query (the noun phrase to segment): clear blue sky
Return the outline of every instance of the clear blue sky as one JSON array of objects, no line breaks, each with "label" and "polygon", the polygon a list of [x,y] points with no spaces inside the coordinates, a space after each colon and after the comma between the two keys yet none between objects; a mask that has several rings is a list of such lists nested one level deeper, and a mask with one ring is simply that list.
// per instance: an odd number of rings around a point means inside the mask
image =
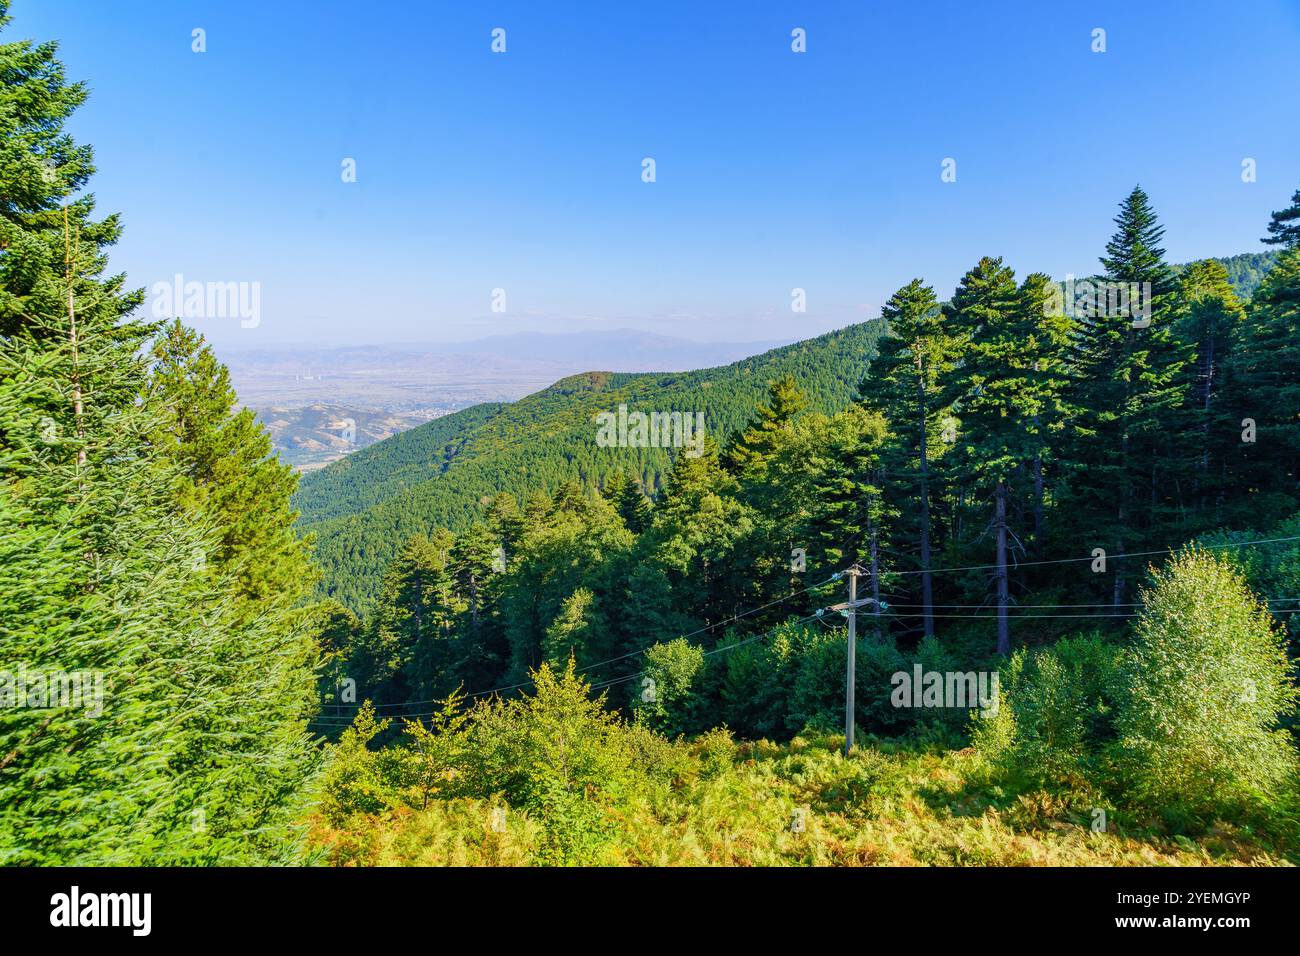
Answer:
[{"label": "clear blue sky", "polygon": [[[70,77],[87,81],[93,93],[71,128],[96,148],[100,210],[122,212],[127,232],[112,261],[141,287],[181,272],[189,280],[261,282],[261,325],[209,319],[200,328],[221,345],[334,344],[467,338],[504,331],[636,327],[703,340],[796,339],[874,315],[893,289],[920,274],[944,296],[981,254],[1003,255],[1018,272],[1087,273],[1095,268],[1118,201],[1140,181],[1164,221],[1172,261],[1258,250],[1268,215],[1300,187],[1300,0],[1200,2],[566,3],[211,0],[13,0],[9,38],[58,38]],[[791,288],[807,289],[808,313],[790,312]],[[791,29],[807,29],[807,54],[791,52]],[[491,290],[506,289],[507,314],[490,312]],[[506,29],[507,53],[490,52],[492,28]],[[1242,158],[1257,160],[1258,182],[1241,182]],[[341,182],[340,162],[355,157],[358,182]],[[940,182],[943,158],[957,159],[957,182]],[[656,159],[657,183],[641,182],[641,160]],[[1107,52],[1091,52],[1093,27],[1106,29]],[[191,52],[193,28],[206,30],[207,53]]]}]

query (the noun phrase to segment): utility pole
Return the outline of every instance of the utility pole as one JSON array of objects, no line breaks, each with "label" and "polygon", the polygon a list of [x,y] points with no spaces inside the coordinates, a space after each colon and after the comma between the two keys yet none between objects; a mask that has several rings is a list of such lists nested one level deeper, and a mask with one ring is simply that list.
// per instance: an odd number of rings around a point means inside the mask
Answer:
[{"label": "utility pole", "polygon": [[845,571],[836,573],[835,578],[847,575],[849,580],[849,600],[845,603],[832,605],[816,612],[819,617],[826,611],[837,611],[844,614],[848,620],[848,632],[846,662],[846,714],[845,721],[846,737],[844,754],[848,756],[854,744],[854,721],[856,674],[856,609],[861,606],[874,605],[877,614],[888,607],[887,603],[874,598],[866,598],[861,600],[857,599],[857,577],[862,571],[856,564]]},{"label": "utility pole", "polygon": [[854,744],[854,725],[856,666],[856,629],[857,583],[858,571],[856,565],[847,572],[849,580],[848,605],[847,613],[848,619],[846,700],[846,725],[845,756],[849,756]]}]

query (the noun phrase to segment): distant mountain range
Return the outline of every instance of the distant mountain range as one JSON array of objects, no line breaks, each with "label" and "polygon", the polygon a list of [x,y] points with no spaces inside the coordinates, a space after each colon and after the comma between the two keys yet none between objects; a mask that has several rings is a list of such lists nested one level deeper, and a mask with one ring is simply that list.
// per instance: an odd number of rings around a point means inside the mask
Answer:
[{"label": "distant mountain range", "polygon": [[439,407],[516,399],[566,376],[595,368],[617,372],[680,371],[723,364],[760,353],[786,342],[702,343],[629,329],[555,334],[526,332],[455,343],[310,348],[225,349],[220,352],[243,404],[254,409],[266,404],[289,406],[319,403],[358,404],[387,408]]},{"label": "distant mountain range", "polygon": [[[540,390],[562,378],[594,368],[617,372],[674,371],[724,364],[768,350],[773,343],[702,343],[632,330],[561,334],[521,333],[458,343],[320,348],[276,348],[221,351],[242,404],[255,410],[270,432],[275,449],[285,461],[304,471],[318,468],[399,431],[476,404],[513,401]],[[350,439],[332,423],[351,419],[358,425]]]},{"label": "distant mountain range", "polygon": [[597,369],[618,372],[682,371],[730,363],[788,343],[795,339],[738,343],[701,343],[653,333],[624,329],[620,330],[559,333],[526,332],[492,336],[468,342],[435,346],[445,354],[488,355],[520,361],[541,361],[574,366],[570,373]]}]

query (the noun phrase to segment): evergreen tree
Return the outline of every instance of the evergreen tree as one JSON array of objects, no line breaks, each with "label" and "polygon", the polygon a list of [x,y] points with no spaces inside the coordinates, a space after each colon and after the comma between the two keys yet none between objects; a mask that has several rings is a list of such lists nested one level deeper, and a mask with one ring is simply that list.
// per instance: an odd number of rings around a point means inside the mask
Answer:
[{"label": "evergreen tree", "polygon": [[[1224,367],[1232,361],[1231,348],[1239,341],[1245,312],[1230,285],[1225,267],[1213,260],[1205,260],[1191,265],[1181,276],[1179,301],[1182,311],[1179,321],[1179,335],[1194,347],[1196,355],[1189,399],[1198,423],[1197,430],[1199,458],[1195,478],[1198,494],[1197,509],[1204,513],[1223,490],[1220,473],[1229,448],[1225,448],[1226,429],[1222,425],[1219,402],[1225,387]],[[1201,526],[1210,526],[1218,522],[1202,518]]]},{"label": "evergreen tree", "polygon": [[740,599],[749,580],[748,570],[734,574],[738,548],[754,530],[755,512],[738,499],[739,485],[721,465],[716,444],[709,437],[700,456],[678,453],[665,484],[648,537],[656,562],[669,577],[677,608],[706,623],[714,623],[730,616],[740,609]]},{"label": "evergreen tree", "polygon": [[499,492],[492,498],[487,515],[487,527],[496,540],[498,562],[503,565],[509,560],[526,530],[526,521],[514,496],[505,492]]},{"label": "evergreen tree", "polygon": [[1242,326],[1228,368],[1232,388],[1221,426],[1229,450],[1224,451],[1229,465],[1228,487],[1243,487],[1255,493],[1251,521],[1259,514],[1289,513],[1300,503],[1300,390],[1300,249],[1289,249],[1282,253],[1251,301],[1247,321]]},{"label": "evergreen tree", "polygon": [[[63,65],[57,58],[57,43],[18,42],[0,43],[0,198],[0,336],[10,336],[25,326],[32,336],[53,330],[31,318],[52,308],[42,263],[59,275],[66,273],[64,233],[79,237],[78,253],[92,258],[82,264],[98,276],[107,262],[101,250],[117,241],[122,229],[116,215],[95,222],[93,196],[76,196],[94,172],[92,147],[76,143],[63,124],[85,102],[88,92],[83,83],[68,83]],[[121,279],[102,280],[105,307],[117,306],[123,315],[141,300],[140,294],[124,294]],[[0,31],[9,25],[8,0],[0,0]]]},{"label": "evergreen tree", "polygon": [[587,639],[591,626],[591,613],[594,595],[588,588],[580,587],[563,601],[560,612],[546,630],[542,643],[541,652],[543,660],[553,666],[563,664],[567,659],[587,659]]},{"label": "evergreen tree", "polygon": [[498,552],[498,538],[486,527],[477,524],[458,536],[452,551],[451,560],[456,592],[460,604],[464,609],[461,614],[458,632],[462,651],[456,675],[458,681],[470,687],[484,686],[501,675],[508,661],[508,649],[496,610],[500,595],[500,582],[505,563],[499,559],[505,548]]},{"label": "evergreen tree", "polygon": [[768,402],[758,407],[752,420],[739,434],[733,437],[722,457],[726,466],[734,475],[759,470],[774,453],[789,430],[791,422],[806,406],[806,398],[799,389],[793,376],[785,375],[770,384]]},{"label": "evergreen tree", "polygon": [[611,505],[597,494],[586,495],[576,486],[557,493],[555,507],[538,520],[531,521],[501,582],[500,618],[511,653],[511,668],[502,682],[511,683],[526,680],[529,669],[538,666],[545,658],[548,631],[565,615],[565,605],[581,587],[591,592],[592,599],[584,603],[580,613],[592,638],[583,642],[582,663],[590,663],[590,657],[609,658],[623,636],[604,615],[608,596],[621,586],[622,561],[634,541]]},{"label": "evergreen tree", "polygon": [[[1101,261],[1107,272],[1098,282],[1110,282],[1113,295],[1101,294],[1078,315],[1079,328],[1072,351],[1072,405],[1080,410],[1071,451],[1073,469],[1070,480],[1072,538],[1120,555],[1133,547],[1157,543],[1168,490],[1182,487],[1177,479],[1184,475],[1186,422],[1179,419],[1185,396],[1185,369],[1191,361],[1190,349],[1174,334],[1175,299],[1173,278],[1160,245],[1163,233],[1145,193],[1138,187],[1126,198],[1115,221],[1117,228]],[[1123,561],[1113,560],[1108,567],[1113,576],[1112,599],[1117,607],[1124,603],[1128,576]],[[1149,298],[1141,309],[1133,306],[1149,293]]]},{"label": "evergreen tree", "polygon": [[1260,241],[1266,244],[1281,245],[1289,249],[1300,247],[1300,188],[1291,196],[1291,205],[1281,210],[1273,212],[1267,230],[1269,235]]},{"label": "evergreen tree", "polygon": [[1046,530],[1045,517],[1048,484],[1059,484],[1067,424],[1078,412],[1069,404],[1070,379],[1069,374],[1070,346],[1076,334],[1076,321],[1062,309],[1055,308],[1057,288],[1045,274],[1035,273],[1026,277],[1018,291],[1016,317],[1024,352],[1020,370],[1028,393],[1025,398],[1028,451],[1032,451],[1032,527],[1036,553],[1041,553]]},{"label": "evergreen tree", "polygon": [[652,505],[638,481],[628,476],[625,472],[620,471],[614,473],[607,482],[604,491],[605,498],[614,505],[629,530],[634,534],[641,534],[649,525],[652,518]]},{"label": "evergreen tree", "polygon": [[882,555],[889,543],[889,529],[899,512],[888,500],[880,453],[888,434],[885,420],[878,414],[856,404],[830,421],[826,442],[803,462],[809,480],[803,489],[810,513],[805,520],[805,535],[820,560],[820,567],[841,570],[859,563],[867,572],[868,594],[876,603],[867,611],[875,616],[878,632],[884,569]]},{"label": "evergreen tree", "polygon": [[958,456],[980,498],[991,496],[994,510],[990,525],[996,541],[995,579],[998,616],[997,653],[1009,654],[1009,543],[1014,538],[1009,525],[1012,502],[1025,494],[1017,485],[1039,448],[1031,429],[1033,415],[1040,410],[1018,305],[1018,291],[1012,270],[999,259],[985,257],[964,276],[945,315],[951,327],[969,343],[963,362],[953,374],[948,393],[953,403],[959,403],[962,423]]},{"label": "evergreen tree", "polygon": [[[121,277],[105,277],[106,249],[120,234],[115,218],[94,223],[90,198],[59,200],[90,175],[90,150],[73,144],[61,125],[85,92],[66,85],[52,45],[0,44],[4,135],[0,174],[5,181],[0,224],[0,457],[0,644],[6,676],[23,670],[40,692],[22,705],[0,707],[0,857],[10,862],[83,864],[258,863],[291,861],[298,851],[296,824],[316,757],[305,727],[314,705],[314,647],[299,634],[242,618],[235,579],[205,559],[216,549],[216,530],[175,501],[180,469],[151,441],[162,424],[158,410],[142,402],[147,369],[143,354],[152,329],[128,318],[143,294],[124,291]],[[47,698],[51,679],[91,695],[77,706]],[[65,164],[52,172],[58,190],[31,174],[51,156]],[[0,28],[7,24],[7,4],[0,2]]]},{"label": "evergreen tree", "polygon": [[449,559],[452,540],[449,533],[439,528],[433,535],[413,535],[385,577],[384,587],[360,653],[354,663],[362,695],[383,703],[398,703],[417,697],[424,699],[440,696],[456,686],[451,672],[457,658],[451,629],[460,607],[455,595]]},{"label": "evergreen tree", "polygon": [[924,632],[927,637],[934,633],[931,565],[932,537],[931,480],[935,446],[945,408],[943,400],[945,376],[955,367],[965,344],[947,328],[932,289],[917,278],[893,294],[882,310],[882,317],[890,333],[878,343],[878,355],[872,360],[868,375],[860,387],[863,403],[887,417],[894,438],[892,453],[885,458],[886,469],[905,475],[917,502],[918,565],[920,570]]},{"label": "evergreen tree", "polygon": [[296,535],[291,500],[299,482],[293,470],[273,456],[270,438],[249,409],[240,409],[227,371],[198,333],[177,321],[168,324],[155,339],[151,355],[154,362],[145,399],[156,406],[164,422],[155,439],[160,451],[175,461],[184,473],[178,492],[181,502],[218,530],[218,546],[209,558],[219,570],[234,575],[253,615],[291,610],[310,594],[319,575],[310,562],[309,542]]}]

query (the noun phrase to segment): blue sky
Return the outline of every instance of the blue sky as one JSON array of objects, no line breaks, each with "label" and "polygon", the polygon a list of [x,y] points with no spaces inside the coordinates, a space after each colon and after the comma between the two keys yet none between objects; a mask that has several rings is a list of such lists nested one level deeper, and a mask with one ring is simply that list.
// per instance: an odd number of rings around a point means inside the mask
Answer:
[{"label": "blue sky", "polygon": [[[1140,181],[1164,221],[1172,261],[1258,250],[1268,215],[1300,187],[1300,0],[1234,2],[556,3],[349,2],[14,0],[6,38],[58,39],[69,74],[93,89],[71,129],[96,148],[99,209],[122,212],[127,232],[112,261],[140,287],[183,273],[186,280],[260,282],[262,316],[254,329],[227,318],[195,323],[221,346],[430,342],[521,330],[562,331],[634,327],[703,341],[801,338],[875,315],[891,291],[919,274],[944,296],[981,254],[1002,255],[1019,272],[1086,273],[1094,269],[1118,201]],[[807,53],[791,52],[791,29],[806,29]],[[807,312],[791,312],[791,289],[806,289]],[[506,29],[506,53],[491,52],[491,30]],[[207,53],[191,52],[193,28],[206,30]],[[657,182],[641,182],[642,158],[655,159]],[[342,183],[341,161],[356,159],[357,182]],[[957,182],[941,182],[941,162],[956,159]],[[1256,160],[1257,182],[1242,183],[1241,161]],[[1092,53],[1092,30],[1106,29],[1106,53]],[[506,290],[506,313],[490,311],[495,288]]]}]

